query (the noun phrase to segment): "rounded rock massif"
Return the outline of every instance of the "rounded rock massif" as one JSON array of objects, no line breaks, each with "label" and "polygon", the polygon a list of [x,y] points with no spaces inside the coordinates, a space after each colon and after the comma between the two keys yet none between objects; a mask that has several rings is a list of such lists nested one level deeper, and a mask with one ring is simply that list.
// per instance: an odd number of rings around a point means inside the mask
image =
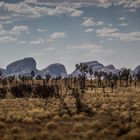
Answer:
[{"label": "rounded rock massif", "polygon": [[32,70],[36,71],[36,61],[32,58],[25,58],[14,62],[10,64],[6,67],[6,75],[26,75],[27,74],[28,75]]},{"label": "rounded rock massif", "polygon": [[140,65],[136,66],[136,68],[134,70],[135,73],[140,73]]},{"label": "rounded rock massif", "polygon": [[62,77],[67,75],[67,73],[66,69],[64,65],[59,63],[53,63],[55,64],[51,64],[46,68],[41,71],[42,75],[43,73],[43,77],[47,74],[49,74],[53,77],[57,77],[62,76]]},{"label": "rounded rock massif", "polygon": [[5,69],[0,68],[0,72],[3,74],[1,75],[5,74]]},{"label": "rounded rock massif", "polygon": [[115,69],[115,66],[111,64],[106,66],[103,68],[111,69]]}]

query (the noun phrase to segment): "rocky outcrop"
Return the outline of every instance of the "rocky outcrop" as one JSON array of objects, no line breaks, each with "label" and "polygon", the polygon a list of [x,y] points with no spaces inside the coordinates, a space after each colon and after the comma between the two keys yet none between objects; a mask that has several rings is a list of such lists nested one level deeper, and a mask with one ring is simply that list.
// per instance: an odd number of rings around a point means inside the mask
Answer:
[{"label": "rocky outcrop", "polygon": [[0,72],[4,75],[5,73],[5,69],[0,68]]},{"label": "rocky outcrop", "polygon": [[32,58],[24,58],[24,59],[16,61],[10,64],[6,67],[6,74],[7,76],[12,75],[29,75],[30,74],[32,70],[36,71],[36,61]]},{"label": "rocky outcrop", "polygon": [[[6,67],[6,70],[2,69],[0,69],[3,75],[7,76],[11,76],[13,75],[17,76],[21,75],[26,76],[31,76],[31,72],[32,70],[34,71],[36,76],[39,75],[44,78],[46,77],[46,73],[47,74],[51,75],[52,78],[60,77],[73,76],[77,76],[82,73],[79,70],[75,69],[72,73],[68,75],[66,69],[64,65],[59,63],[55,63],[50,65],[44,69],[42,70],[37,70],[36,67],[36,61],[32,58],[24,58],[24,59],[16,61],[10,64]],[[92,68],[94,74],[95,71],[103,71],[107,73],[113,73],[117,74],[121,69],[121,71],[126,68],[116,69],[112,64],[105,66],[97,61],[87,61],[89,62],[84,62],[81,64],[86,64],[90,67]],[[140,73],[140,65],[138,65],[131,73],[132,75],[135,74]],[[87,73],[87,78],[89,78],[91,77],[89,73]]]},{"label": "rocky outcrop", "polygon": [[139,73],[140,75],[140,65],[136,66],[136,68],[134,70],[134,71],[137,75]]},{"label": "rocky outcrop", "polygon": [[106,66],[103,68],[111,69],[115,69],[115,66],[111,64]]},{"label": "rocky outcrop", "polygon": [[[100,70],[105,66],[97,61],[90,61],[88,62],[84,62],[81,64],[86,64],[90,67],[92,68],[93,72],[96,71]],[[78,76],[80,73],[80,71],[75,69],[70,75],[74,76]]]},{"label": "rocky outcrop", "polygon": [[60,77],[58,76],[64,77],[68,74],[67,73],[66,69],[64,65],[59,63],[55,63],[50,65],[49,66],[41,71],[39,72],[41,72],[41,76],[44,77],[47,75],[45,74],[50,74],[51,76],[55,78],[56,77]]}]

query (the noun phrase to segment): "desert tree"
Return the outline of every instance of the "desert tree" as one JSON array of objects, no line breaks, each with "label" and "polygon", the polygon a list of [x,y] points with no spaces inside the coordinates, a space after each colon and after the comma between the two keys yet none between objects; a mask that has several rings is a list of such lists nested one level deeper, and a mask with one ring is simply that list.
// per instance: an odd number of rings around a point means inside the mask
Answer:
[{"label": "desert tree", "polygon": [[103,70],[102,75],[103,73],[103,78],[105,81],[105,85],[107,88],[108,82],[108,76],[107,72],[104,72]]},{"label": "desert tree", "polygon": [[101,71],[97,72],[99,71],[95,71],[94,73],[94,77],[97,78],[97,83],[98,87],[101,87],[101,79],[103,75],[103,72]]},{"label": "desert tree", "polygon": [[0,84],[2,80],[2,73],[0,69]]},{"label": "desert tree", "polygon": [[103,76],[105,81],[105,87],[110,87],[111,89],[112,94],[114,90],[115,85],[116,87],[117,85],[118,76],[114,73],[110,72],[111,73],[103,72]]},{"label": "desert tree", "polygon": [[66,76],[64,79],[64,87],[67,88],[68,84],[68,78]]},{"label": "desert tree", "polygon": [[3,99],[5,98],[7,92],[6,88],[0,88],[0,98]]},{"label": "desert tree", "polygon": [[15,80],[15,76],[9,76],[7,79],[10,85],[11,86]]},{"label": "desert tree", "polygon": [[135,90],[137,86],[137,80],[139,83],[140,79],[140,70],[136,73],[135,71],[133,75]]},{"label": "desert tree", "polygon": [[140,69],[138,72],[134,74],[136,80],[139,81],[140,81]]},{"label": "desert tree", "polygon": [[122,73],[121,69],[118,73],[118,78],[120,83],[119,84],[120,87],[122,87]]},{"label": "desert tree", "polygon": [[42,79],[41,75],[37,75],[36,78],[36,80],[42,80]]},{"label": "desert tree", "polygon": [[78,89],[73,88],[72,91],[72,95],[75,99],[76,107],[76,113],[78,114],[82,112],[86,113],[88,116],[92,116],[96,113],[95,112],[91,110],[93,109],[89,107],[87,103],[83,102],[83,94],[80,94],[79,90],[78,92]]},{"label": "desert tree", "polygon": [[25,84],[27,82],[28,78],[27,76],[20,76],[20,80],[23,81],[21,82]]},{"label": "desert tree", "polygon": [[125,81],[125,86],[128,87],[128,81],[130,77],[131,69],[125,69],[127,68],[123,69],[121,75],[122,77]]},{"label": "desert tree", "polygon": [[50,79],[51,79],[51,75],[47,73],[45,77],[46,83],[47,85]]},{"label": "desert tree", "polygon": [[118,77],[117,73],[113,73],[112,78],[114,80],[116,87],[117,85]]},{"label": "desert tree", "polygon": [[113,76],[112,72],[109,72],[107,75],[108,83],[108,87],[109,87],[113,86],[110,84],[112,84]]},{"label": "desert tree", "polygon": [[132,82],[133,78],[132,80],[132,75],[130,73],[129,81],[130,87],[131,89]]},{"label": "desert tree", "polygon": [[81,64],[76,64],[76,69],[80,71],[82,73],[78,75],[80,76],[78,77],[80,82],[80,88],[82,93],[83,93],[85,89],[85,86],[86,82],[85,84],[86,80],[86,76],[88,72],[89,66],[88,65],[84,63],[79,63]]},{"label": "desert tree", "polygon": [[3,78],[2,81],[2,86],[6,87],[8,83],[7,78]]},{"label": "desert tree", "polygon": [[33,86],[33,80],[35,76],[35,71],[33,69],[31,72],[32,84]]},{"label": "desert tree", "polygon": [[89,68],[90,79],[91,77],[90,82],[91,89],[94,89],[92,88],[93,84],[93,78],[92,80],[93,70],[91,65]]},{"label": "desert tree", "polygon": [[72,86],[73,84],[73,76],[71,74],[69,77],[69,85]]},{"label": "desert tree", "polygon": [[113,73],[111,72],[108,73],[103,71],[102,74],[103,77],[105,81],[105,86],[108,87],[106,86],[110,87],[111,85],[111,81],[113,78]]},{"label": "desert tree", "polygon": [[2,71],[0,69],[0,78],[2,75]]},{"label": "desert tree", "polygon": [[74,87],[75,86],[77,86],[77,79],[75,75],[73,78]]}]

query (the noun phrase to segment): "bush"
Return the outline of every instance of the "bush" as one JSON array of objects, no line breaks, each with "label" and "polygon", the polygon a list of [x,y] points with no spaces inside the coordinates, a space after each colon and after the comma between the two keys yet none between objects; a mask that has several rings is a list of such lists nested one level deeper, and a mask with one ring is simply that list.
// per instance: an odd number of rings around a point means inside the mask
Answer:
[{"label": "bush", "polygon": [[0,98],[4,99],[5,97],[7,92],[5,88],[0,88]]},{"label": "bush", "polygon": [[32,117],[24,117],[26,118],[22,118],[22,122],[26,124],[31,124],[35,122],[33,120]]},{"label": "bush", "polygon": [[21,133],[22,131],[22,129],[20,127],[16,126],[14,126],[11,130],[12,133]]},{"label": "bush", "polygon": [[48,134],[49,133],[45,131],[41,131],[43,132],[37,133],[32,134],[30,138],[28,139],[31,140],[47,140]]},{"label": "bush", "polygon": [[118,129],[117,136],[121,136],[126,134],[131,130],[127,127],[121,127]]},{"label": "bush", "polygon": [[48,122],[47,127],[48,130],[51,130],[59,128],[58,127],[56,123],[52,121],[53,122]]},{"label": "bush", "polygon": [[38,84],[38,86],[37,84],[34,90],[34,96],[37,97],[43,98],[54,97],[55,95],[55,97],[59,96],[58,86],[56,85],[52,86],[54,85],[50,86],[46,85],[42,85]]},{"label": "bush", "polygon": [[13,96],[17,98],[21,98],[31,96],[32,89],[31,85],[21,84],[20,85],[11,87],[11,89],[10,89]]},{"label": "bush", "polygon": [[41,120],[50,119],[52,117],[50,113],[48,112],[42,112],[44,111],[40,112],[34,116],[36,118]]},{"label": "bush", "polygon": [[83,124],[81,123],[76,123],[73,127],[73,131],[77,132],[81,132],[85,130],[85,128]]},{"label": "bush", "polygon": [[67,114],[64,114],[62,117],[62,118],[64,121],[68,121],[70,118],[71,117]]},{"label": "bush", "polygon": [[54,116],[53,120],[56,122],[61,121],[61,117],[57,115],[55,116]]},{"label": "bush", "polygon": [[130,140],[140,140],[140,129],[138,128],[136,129],[134,129],[128,133],[125,137],[125,139]]},{"label": "bush", "polygon": [[0,122],[0,129],[1,129],[5,128],[5,124],[2,122]]},{"label": "bush", "polygon": [[98,120],[91,122],[89,126],[90,128],[98,131],[102,129],[102,123]]}]

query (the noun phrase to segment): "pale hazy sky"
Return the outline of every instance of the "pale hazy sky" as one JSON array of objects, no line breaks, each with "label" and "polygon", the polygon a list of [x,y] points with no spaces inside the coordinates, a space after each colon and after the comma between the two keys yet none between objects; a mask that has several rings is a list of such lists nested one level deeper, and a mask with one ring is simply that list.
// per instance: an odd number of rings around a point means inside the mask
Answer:
[{"label": "pale hazy sky", "polygon": [[33,57],[37,62],[37,68],[40,69],[44,68],[50,64],[58,62],[64,64],[68,72],[71,72],[74,68],[75,64],[80,62],[92,60],[97,60],[106,65],[112,63],[118,68],[123,67],[130,67],[134,68],[135,66],[140,64],[140,0],[74,0],[26,0],[1,0],[0,3],[0,67],[4,68],[13,61],[27,57]]}]

